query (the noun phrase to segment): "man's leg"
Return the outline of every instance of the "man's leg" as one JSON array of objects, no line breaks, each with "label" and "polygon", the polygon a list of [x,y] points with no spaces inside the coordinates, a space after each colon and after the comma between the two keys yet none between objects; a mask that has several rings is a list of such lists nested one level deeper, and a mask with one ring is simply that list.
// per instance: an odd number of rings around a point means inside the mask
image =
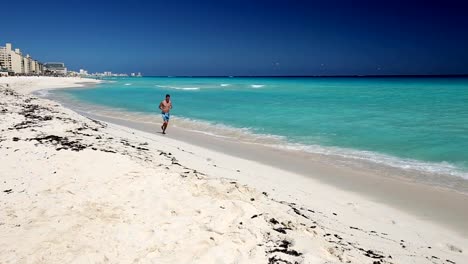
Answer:
[{"label": "man's leg", "polygon": [[161,133],[165,134],[165,131],[167,127],[168,123],[166,120],[163,124],[162,128],[163,132]]},{"label": "man's leg", "polygon": [[167,125],[167,121],[169,120],[166,119],[166,115],[163,113],[162,115],[163,123],[161,127],[162,132],[164,135],[165,131]]}]

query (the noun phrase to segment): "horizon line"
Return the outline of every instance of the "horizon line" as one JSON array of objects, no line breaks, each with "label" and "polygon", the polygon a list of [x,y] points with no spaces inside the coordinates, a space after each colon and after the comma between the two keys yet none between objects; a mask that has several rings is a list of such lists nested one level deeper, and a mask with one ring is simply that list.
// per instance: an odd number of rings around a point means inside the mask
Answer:
[{"label": "horizon line", "polygon": [[[142,77],[165,77],[169,78],[180,77],[192,78],[201,77],[232,77],[230,78],[239,77],[250,77],[250,78],[254,77],[283,78],[288,77],[292,78],[296,77],[306,77],[310,78],[317,77],[315,78],[332,77],[352,77],[356,78],[363,77],[468,77],[468,73],[466,74],[400,74],[378,75],[145,75]],[[133,77],[132,75],[128,77]]]}]

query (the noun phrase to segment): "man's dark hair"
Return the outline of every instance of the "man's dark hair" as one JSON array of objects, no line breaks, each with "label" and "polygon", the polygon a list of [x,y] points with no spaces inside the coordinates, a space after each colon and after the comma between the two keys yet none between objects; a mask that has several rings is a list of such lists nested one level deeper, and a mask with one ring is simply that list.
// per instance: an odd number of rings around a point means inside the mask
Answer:
[{"label": "man's dark hair", "polygon": [[170,97],[170,95],[168,94],[166,94],[166,97]]}]

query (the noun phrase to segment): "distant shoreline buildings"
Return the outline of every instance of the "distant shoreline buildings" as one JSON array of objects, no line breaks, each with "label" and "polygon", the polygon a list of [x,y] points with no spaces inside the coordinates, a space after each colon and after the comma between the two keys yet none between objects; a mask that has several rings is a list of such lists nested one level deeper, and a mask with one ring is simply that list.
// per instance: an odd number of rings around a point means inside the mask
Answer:
[{"label": "distant shoreline buildings", "polygon": [[60,62],[53,62],[43,63],[38,61],[34,59],[27,53],[25,57],[19,48],[13,49],[12,43],[6,43],[5,46],[0,46],[0,76],[37,76],[41,75],[56,76],[66,76],[68,72],[66,67],[64,63]]},{"label": "distant shoreline buildings", "polygon": [[[71,76],[94,77],[128,77],[128,74],[117,73],[108,72],[88,74],[88,71],[81,69],[77,72],[73,71],[69,71],[63,62],[51,62],[43,63],[34,59],[27,53],[25,57],[19,48],[13,49],[12,43],[6,43],[5,46],[0,46],[0,76],[37,76],[41,75],[52,76]],[[131,72],[131,77],[142,77],[141,73],[136,74]]]},{"label": "distant shoreline buildings", "polygon": [[[129,77],[129,75],[124,73],[113,73],[109,71],[104,72],[100,73],[98,72],[89,74],[87,70],[82,69],[81,68],[77,74],[80,76],[87,77],[99,77],[97,78],[104,77]],[[139,72],[137,73],[132,73],[131,72],[130,77],[142,77],[141,73]]]},{"label": "distant shoreline buildings", "polygon": [[0,46],[0,75],[18,75],[42,75],[44,72],[44,64],[34,59],[28,54],[24,56],[19,48],[13,49],[12,44],[7,42],[5,46]]}]

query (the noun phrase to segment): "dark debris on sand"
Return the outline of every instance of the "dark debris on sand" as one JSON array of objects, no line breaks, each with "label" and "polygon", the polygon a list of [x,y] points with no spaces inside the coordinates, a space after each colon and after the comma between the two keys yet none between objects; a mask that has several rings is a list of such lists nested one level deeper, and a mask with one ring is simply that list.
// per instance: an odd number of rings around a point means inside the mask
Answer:
[{"label": "dark debris on sand", "polygon": [[56,149],[57,151],[61,150],[65,150],[69,149],[73,151],[80,151],[85,149],[90,145],[83,144],[80,142],[75,140],[70,140],[66,137],[64,137],[53,135],[49,135],[45,136],[32,138],[27,139],[30,140],[35,140],[42,144],[48,144],[46,143],[52,144],[52,145],[57,147]]}]

